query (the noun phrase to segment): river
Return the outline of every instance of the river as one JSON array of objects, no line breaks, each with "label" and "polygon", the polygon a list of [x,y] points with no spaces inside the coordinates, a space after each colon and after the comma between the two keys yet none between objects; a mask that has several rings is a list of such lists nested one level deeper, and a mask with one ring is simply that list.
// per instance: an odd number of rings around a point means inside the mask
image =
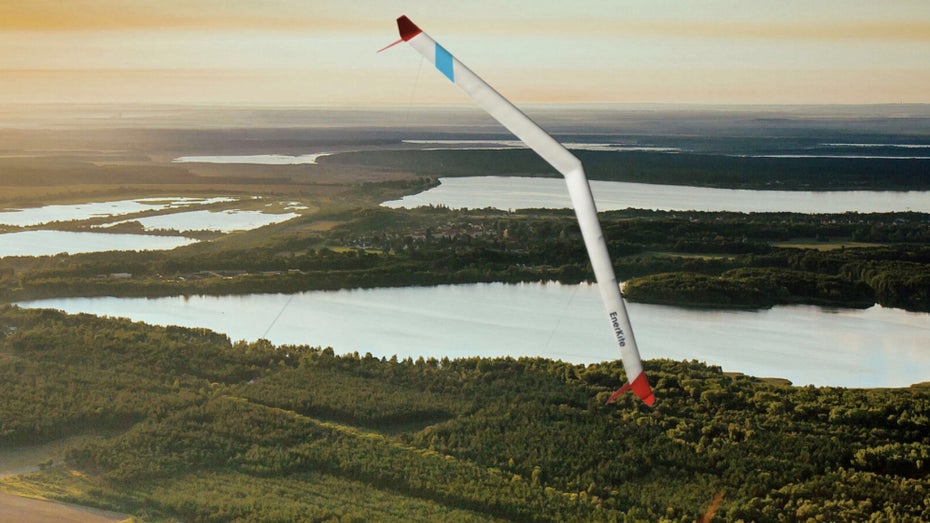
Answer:
[{"label": "river", "polygon": [[[577,363],[590,363],[618,358],[596,287],[588,284],[482,284],[305,292],[291,295],[271,294],[153,298],[62,298],[20,303],[25,307],[49,307],[69,312],[124,317],[153,324],[204,327],[228,334],[233,340],[266,338],[277,344],[304,344],[333,347],[337,353],[369,352],[378,357],[450,357],[540,356]],[[721,366],[725,370],[758,376],[785,377],[797,385],[861,387],[899,387],[930,380],[930,315],[876,306],[865,310],[820,308],[812,306],[785,306],[759,311],[703,310],[630,303],[630,314],[642,355],[646,359],[698,360]]]}]

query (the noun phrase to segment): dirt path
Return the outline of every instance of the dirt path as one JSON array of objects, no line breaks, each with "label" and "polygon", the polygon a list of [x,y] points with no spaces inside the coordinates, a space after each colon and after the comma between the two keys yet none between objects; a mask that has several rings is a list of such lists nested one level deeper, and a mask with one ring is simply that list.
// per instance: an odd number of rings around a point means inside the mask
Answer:
[{"label": "dirt path", "polygon": [[66,450],[76,445],[88,442],[102,440],[107,434],[103,432],[73,436],[38,445],[8,448],[0,448],[0,477],[16,475],[35,471],[39,469],[42,463],[60,462]]},{"label": "dirt path", "polygon": [[[0,523],[96,523],[128,521],[131,516],[82,506],[18,496],[0,491]],[[79,442],[97,439],[103,436],[96,434],[69,437],[68,438],[41,445],[11,449],[0,449],[0,478],[36,471],[40,463],[51,460],[59,460],[65,449]]]},{"label": "dirt path", "polygon": [[129,520],[129,516],[122,514],[68,504],[26,498],[0,492],[0,523],[98,523],[119,522]]}]

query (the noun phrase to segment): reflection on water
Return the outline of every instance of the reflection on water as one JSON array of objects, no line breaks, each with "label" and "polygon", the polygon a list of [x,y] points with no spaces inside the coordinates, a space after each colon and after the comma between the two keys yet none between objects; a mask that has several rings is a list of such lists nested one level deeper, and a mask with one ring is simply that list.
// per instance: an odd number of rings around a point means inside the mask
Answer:
[{"label": "reflection on water", "polygon": [[[867,213],[904,211],[930,212],[930,191],[768,191],[721,189],[622,182],[590,181],[599,211],[633,208],[663,210],[678,210],[750,212],[840,213],[852,211]],[[420,193],[381,204],[393,208],[409,208],[428,205],[443,205],[454,209],[491,207],[501,209],[542,208],[566,208],[571,207],[564,180],[551,178],[499,177],[485,177],[441,178],[439,186]]]},{"label": "reflection on water", "polygon": [[224,202],[231,202],[237,200],[227,197],[204,198],[173,197],[169,198],[143,198],[132,200],[109,201],[103,202],[90,202],[75,204],[51,205],[20,209],[7,210],[0,212],[0,224],[19,226],[28,226],[39,225],[59,221],[83,220],[96,217],[117,216],[147,211],[173,209]]},{"label": "reflection on water", "polygon": [[144,235],[138,234],[119,234],[41,230],[26,231],[0,234],[0,257],[9,256],[42,256],[63,253],[71,254],[110,251],[167,250],[197,242],[193,239],[179,236]]},{"label": "reflection on water", "polygon": [[[618,358],[596,287],[588,285],[490,283],[469,285],[308,292],[292,295],[268,294],[217,297],[123,298],[66,298],[28,302],[22,306],[59,308],[66,311],[125,317],[156,324],[204,327],[228,334],[233,339],[253,340],[264,337],[277,344],[304,344],[333,347],[338,353],[369,352],[378,357],[397,357],[539,356],[579,363],[588,363]],[[699,360],[751,375],[783,377],[798,385],[808,384],[855,387],[905,386],[930,379],[930,315],[877,307],[861,310],[792,306],[759,311],[709,311],[631,303],[630,313],[641,352],[645,359]]]},{"label": "reflection on water", "polygon": [[[237,202],[239,198],[223,197],[202,198],[186,197],[169,197],[59,205],[0,211],[0,225],[33,226],[62,221],[84,220],[102,217],[114,217],[143,212],[158,211],[164,213],[92,225],[91,228],[105,228],[131,221],[139,223],[145,230],[194,231],[214,231],[226,233],[253,229],[289,220],[301,215],[293,212],[272,213],[255,210],[228,209],[222,210],[185,210],[195,206]],[[179,236],[150,236],[138,234],[115,234],[104,232],[70,232],[54,230],[31,230],[0,235],[0,256],[34,256],[53,255],[66,252],[71,254],[106,251],[163,250],[194,243],[192,239]],[[281,202],[285,211],[307,209],[297,202]]]},{"label": "reflection on water", "polygon": [[[529,148],[521,140],[445,140],[401,140],[406,144],[427,146],[419,150],[458,150],[462,149],[473,150],[488,150],[525,149]],[[683,150],[678,147],[671,147],[634,144],[576,142],[565,142],[561,145],[570,150],[575,150],[625,152],[654,152],[677,153]]]},{"label": "reflection on water", "polygon": [[330,155],[331,153],[316,153],[295,156],[274,154],[245,155],[191,156],[180,157],[173,160],[174,163],[208,163],[231,164],[251,164],[274,165],[284,165],[315,164],[318,158]]}]

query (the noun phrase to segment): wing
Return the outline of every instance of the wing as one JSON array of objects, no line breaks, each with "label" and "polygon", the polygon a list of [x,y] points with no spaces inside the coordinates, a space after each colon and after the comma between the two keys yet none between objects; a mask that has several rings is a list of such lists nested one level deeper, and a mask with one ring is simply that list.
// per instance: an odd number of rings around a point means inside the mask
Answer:
[{"label": "wing", "polygon": [[594,199],[580,160],[505,98],[486,83],[405,16],[401,16],[397,21],[401,39],[394,43],[406,42],[423,55],[448,79],[463,90],[472,100],[549,163],[564,176],[605,307],[610,327],[620,352],[629,382],[611,397],[610,402],[626,390],[631,390],[650,407],[655,399],[642,365],[630,322],[597,215]]}]

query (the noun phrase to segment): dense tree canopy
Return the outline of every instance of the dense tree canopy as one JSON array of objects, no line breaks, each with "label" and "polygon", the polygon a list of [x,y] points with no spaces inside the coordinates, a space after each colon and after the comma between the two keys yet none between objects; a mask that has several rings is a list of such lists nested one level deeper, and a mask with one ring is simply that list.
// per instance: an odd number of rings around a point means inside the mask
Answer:
[{"label": "dense tree canopy", "polygon": [[[492,210],[469,211],[434,208],[407,210],[368,208],[328,211],[271,232],[256,232],[165,252],[107,253],[0,259],[0,299],[10,301],[59,296],[155,296],[185,294],[233,294],[365,287],[554,280],[573,283],[593,278],[575,217],[567,210],[528,210],[515,213]],[[875,303],[917,311],[930,311],[930,217],[915,213],[815,215],[784,213],[757,214],[647,211],[628,210],[603,213],[604,230],[619,278],[629,281],[628,297],[635,301],[718,307],[762,307],[790,303],[864,307]],[[319,222],[340,224],[312,234],[306,230]],[[132,279],[106,277],[113,273],[132,274]]]},{"label": "dense tree canopy", "polygon": [[694,521],[721,495],[716,517],[721,520],[928,520],[930,390],[926,386],[875,390],[799,387],[726,373],[698,362],[646,361],[658,400],[650,410],[629,394],[610,406],[603,403],[624,377],[619,361],[585,366],[541,359],[379,359],[366,354],[337,355],[330,349],[237,342],[204,330],[152,327],[134,322],[5,306],[0,312],[0,449],[92,431],[104,436],[69,450],[66,461],[38,473],[4,480],[7,489],[38,489],[59,498],[129,512],[144,518],[192,521],[299,520],[530,520],[553,521],[632,520]]}]

